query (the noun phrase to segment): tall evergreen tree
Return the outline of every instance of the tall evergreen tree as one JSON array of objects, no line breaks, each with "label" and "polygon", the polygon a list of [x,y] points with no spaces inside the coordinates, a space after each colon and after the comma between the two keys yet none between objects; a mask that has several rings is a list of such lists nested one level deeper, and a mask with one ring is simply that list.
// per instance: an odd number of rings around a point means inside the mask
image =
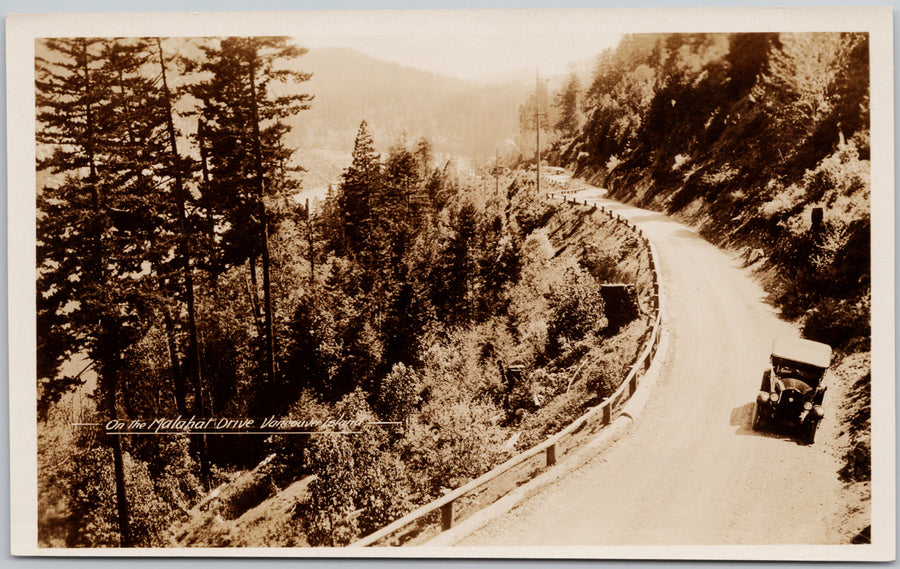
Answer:
[{"label": "tall evergreen tree", "polygon": [[381,169],[379,158],[374,149],[374,142],[366,121],[364,119],[359,126],[353,149],[351,166],[343,173],[338,202],[344,229],[344,241],[342,252],[353,255],[360,253],[366,245],[367,238],[372,229],[373,209],[380,193]]},{"label": "tall evergreen tree", "polygon": [[[68,358],[84,354],[94,365],[99,380],[95,395],[104,402],[108,420],[119,420],[119,396],[125,387],[123,363],[127,352],[143,334],[153,309],[155,282],[151,261],[161,255],[160,220],[164,215],[152,197],[161,180],[154,170],[161,128],[152,81],[141,72],[146,60],[145,42],[80,38],[43,41],[41,49],[45,55],[36,58],[36,98],[39,144],[53,151],[36,164],[50,179],[38,192],[37,256],[39,394],[50,401],[78,382],[78,378],[58,378],[59,370]],[[111,433],[106,439],[113,452],[118,524],[121,546],[133,545],[123,459],[123,437]]]},{"label": "tall evergreen tree", "polygon": [[[203,102],[204,141],[208,143],[209,201],[222,217],[222,240],[227,252],[226,262],[236,264],[250,260],[251,274],[255,279],[255,258],[260,257],[262,261],[264,318],[264,367],[268,397],[275,397],[277,380],[275,366],[275,339],[269,246],[271,227],[269,203],[273,197],[294,187],[283,166],[293,152],[284,148],[280,141],[290,128],[284,123],[287,118],[309,107],[312,96],[298,91],[299,85],[311,76],[293,69],[293,61],[307,52],[283,37],[230,37],[216,40],[202,48],[207,58],[199,68],[210,75],[209,79],[196,86],[192,92]],[[273,81],[278,82],[284,95],[274,95],[270,87]]]},{"label": "tall evergreen tree", "polygon": [[[189,356],[189,368],[193,384],[195,411],[199,417],[207,417],[201,369],[201,360],[197,327],[196,306],[194,287],[192,255],[192,236],[187,214],[187,205],[190,195],[186,186],[186,178],[190,176],[189,166],[178,150],[178,138],[174,122],[172,95],[168,84],[166,59],[160,38],[156,38],[161,84],[161,105],[164,117],[169,151],[167,155],[166,165],[172,182],[172,201],[177,211],[180,262],[184,283],[184,293],[188,314]],[[198,443],[201,471],[201,480],[204,490],[210,490],[210,468],[207,451],[206,434],[200,434]]]},{"label": "tall evergreen tree", "polygon": [[569,76],[564,86],[556,96],[554,103],[558,111],[558,118],[555,124],[555,128],[561,132],[564,137],[571,137],[576,134],[581,122],[580,113],[580,105],[581,89],[579,80],[576,73],[572,72]]},{"label": "tall evergreen tree", "polygon": [[405,144],[405,140],[401,139],[391,147],[385,167],[384,177],[385,187],[382,207],[383,211],[379,216],[383,221],[397,216],[408,224],[412,222],[413,218],[425,205],[423,201],[425,197],[420,186],[419,171],[419,165],[415,155]]}]

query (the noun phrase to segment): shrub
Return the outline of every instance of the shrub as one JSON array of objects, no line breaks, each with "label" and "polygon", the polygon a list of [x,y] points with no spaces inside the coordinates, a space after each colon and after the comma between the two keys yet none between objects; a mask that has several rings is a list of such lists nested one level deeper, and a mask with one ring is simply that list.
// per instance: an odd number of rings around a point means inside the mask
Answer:
[{"label": "shrub", "polygon": [[869,292],[862,298],[858,300],[826,298],[821,301],[807,316],[803,326],[803,333],[805,337],[828,344],[835,348],[849,347],[852,341],[854,349],[868,349],[871,336],[871,297]]},{"label": "shrub", "polygon": [[390,373],[381,380],[376,400],[379,414],[385,421],[400,422],[405,421],[414,411],[421,400],[422,383],[419,374],[412,368],[408,367],[402,363],[396,363]]},{"label": "shrub", "polygon": [[357,390],[345,396],[335,407],[332,416],[358,422],[353,434],[323,434],[314,438],[308,450],[307,462],[316,479],[309,485],[310,501],[299,506],[297,512],[302,518],[309,544],[335,546],[346,545],[395,519],[408,509],[408,490],[402,464],[389,451],[384,431],[373,423],[378,420],[368,407],[365,391]]},{"label": "shrub", "polygon": [[405,438],[400,442],[401,454],[406,460],[410,471],[416,473],[416,485],[420,495],[437,498],[444,491],[458,487],[489,470],[496,464],[500,453],[500,447],[505,437],[499,423],[503,416],[499,409],[488,403],[476,400],[449,400],[446,394],[441,394],[425,406],[415,421],[411,422]]},{"label": "shrub", "polygon": [[[268,452],[276,454],[272,464],[272,476],[275,483],[284,486],[289,484],[298,478],[308,469],[305,463],[305,452],[309,445],[310,435],[287,434],[283,435],[273,435],[267,439]],[[328,408],[318,401],[310,390],[304,390],[299,397],[282,417],[284,419],[303,421],[322,421],[328,416]]]},{"label": "shrub", "polygon": [[871,480],[871,372],[856,380],[850,389],[847,406],[849,413],[846,423],[849,432],[850,442],[844,457],[845,463],[840,472],[842,479],[852,481],[866,481]]},{"label": "shrub", "polygon": [[553,288],[548,295],[550,314],[548,321],[548,332],[551,348],[558,352],[560,347],[568,341],[579,340],[589,334],[593,334],[604,328],[607,322],[599,286],[593,278],[580,268],[569,268],[566,272],[561,284]]},{"label": "shrub", "polygon": [[[69,514],[68,521],[70,530],[68,545],[72,547],[118,547],[120,543],[112,450],[106,447],[97,447],[74,456],[68,478]],[[171,504],[161,499],[157,494],[147,468],[143,462],[133,459],[129,453],[123,451],[123,462],[129,511],[130,528],[134,545],[146,547],[166,546],[170,540],[166,531],[175,513]]]}]

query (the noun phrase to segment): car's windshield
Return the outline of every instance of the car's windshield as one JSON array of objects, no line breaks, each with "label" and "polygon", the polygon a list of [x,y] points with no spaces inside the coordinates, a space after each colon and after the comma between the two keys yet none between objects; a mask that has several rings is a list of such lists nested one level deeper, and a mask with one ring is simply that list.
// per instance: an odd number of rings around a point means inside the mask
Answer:
[{"label": "car's windshield", "polygon": [[776,375],[780,378],[788,378],[800,380],[808,385],[813,387],[817,386],[824,372],[821,368],[784,359],[783,358],[773,357],[773,369]]},{"label": "car's windshield", "polygon": [[815,388],[802,380],[787,376],[785,377],[781,377],[779,380],[784,389],[792,389],[798,392],[802,395],[806,395]]}]

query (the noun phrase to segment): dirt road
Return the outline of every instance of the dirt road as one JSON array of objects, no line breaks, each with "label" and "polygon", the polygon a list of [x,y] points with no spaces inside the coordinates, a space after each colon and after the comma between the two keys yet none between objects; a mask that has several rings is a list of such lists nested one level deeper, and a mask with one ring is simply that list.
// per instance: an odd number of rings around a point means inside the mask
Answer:
[{"label": "dirt road", "polygon": [[764,303],[765,293],[753,282],[740,263],[698,237],[694,232],[662,215],[599,198],[596,188],[576,195],[611,207],[641,226],[656,244],[668,313],[669,346],[661,374],[649,402],[630,435],[574,473],[551,486],[457,545],[623,545],[806,544],[835,543],[837,533],[834,520],[841,503],[841,485],[835,476],[839,465],[826,448],[836,426],[825,417],[814,446],[803,446],[786,436],[756,433],[749,428],[752,406],[775,334],[794,331]]}]

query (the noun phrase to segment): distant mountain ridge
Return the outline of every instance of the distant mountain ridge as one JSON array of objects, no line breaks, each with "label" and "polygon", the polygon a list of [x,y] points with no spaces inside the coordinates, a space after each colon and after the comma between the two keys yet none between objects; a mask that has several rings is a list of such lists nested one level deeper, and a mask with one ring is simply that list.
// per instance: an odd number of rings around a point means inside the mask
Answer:
[{"label": "distant mountain ridge", "polygon": [[350,152],[359,123],[365,118],[373,133],[377,149],[383,152],[405,133],[410,143],[423,136],[432,141],[435,151],[478,159],[492,156],[500,143],[518,131],[518,107],[527,95],[529,86],[512,83],[493,85],[466,81],[379,60],[349,48],[315,48],[296,61],[297,67],[314,75],[303,87],[315,97],[311,109],[300,114],[293,122],[295,128],[288,141],[307,148],[325,148],[341,152]]}]

